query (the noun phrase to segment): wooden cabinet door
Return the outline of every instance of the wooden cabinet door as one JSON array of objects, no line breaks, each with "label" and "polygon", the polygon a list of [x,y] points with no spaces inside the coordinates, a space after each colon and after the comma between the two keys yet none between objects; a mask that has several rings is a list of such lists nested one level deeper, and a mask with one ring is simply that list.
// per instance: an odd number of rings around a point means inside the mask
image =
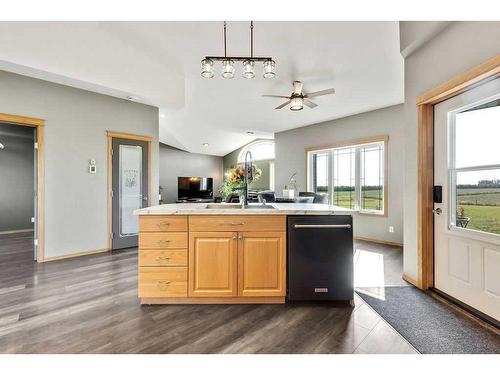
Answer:
[{"label": "wooden cabinet door", "polygon": [[189,255],[188,259],[189,269],[189,296],[194,297],[226,297],[237,296],[237,232],[190,232],[189,241]]},{"label": "wooden cabinet door", "polygon": [[240,232],[238,244],[238,274],[239,296],[253,297],[274,296],[285,296],[286,292],[286,232]]}]

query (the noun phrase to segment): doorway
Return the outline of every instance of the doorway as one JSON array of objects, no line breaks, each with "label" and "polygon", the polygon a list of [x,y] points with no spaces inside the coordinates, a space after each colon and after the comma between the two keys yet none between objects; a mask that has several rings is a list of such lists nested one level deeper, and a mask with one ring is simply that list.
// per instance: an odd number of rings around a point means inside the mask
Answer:
[{"label": "doorway", "polygon": [[35,260],[39,262],[44,262],[44,229],[43,148],[43,134],[44,120],[22,116],[0,113],[0,165],[2,178],[0,189],[0,237],[5,245],[2,249],[9,252],[8,256],[15,256],[21,262]]},{"label": "doorway", "polygon": [[500,77],[444,101],[434,106],[434,185],[442,188],[440,197],[436,197],[434,205],[434,288],[449,296],[496,320],[500,320],[500,154],[498,150],[498,139],[500,139]]},{"label": "doorway", "polygon": [[110,207],[110,249],[115,250],[134,247],[138,247],[138,235],[139,229],[138,216],[134,215],[134,210],[150,206],[150,146],[151,138],[142,136],[108,132],[109,159],[108,164],[109,169]]}]

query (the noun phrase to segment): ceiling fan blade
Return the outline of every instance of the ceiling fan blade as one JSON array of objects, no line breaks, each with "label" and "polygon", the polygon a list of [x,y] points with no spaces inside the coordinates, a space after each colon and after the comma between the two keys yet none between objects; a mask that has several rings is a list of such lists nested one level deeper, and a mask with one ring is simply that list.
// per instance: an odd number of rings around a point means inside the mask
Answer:
[{"label": "ceiling fan blade", "polygon": [[294,94],[300,95],[302,92],[303,87],[303,83],[300,81],[294,81],[293,84],[293,90]]},{"label": "ceiling fan blade", "polygon": [[289,99],[289,97],[288,96],[272,95],[262,95],[262,97],[267,97],[282,98]]},{"label": "ceiling fan blade", "polygon": [[332,94],[336,93],[334,88],[330,88],[332,89],[328,89],[314,92],[305,94],[304,97],[307,98],[315,97],[320,96]]},{"label": "ceiling fan blade", "polygon": [[275,110],[281,109],[285,107],[286,106],[291,103],[291,100],[289,100],[284,103],[275,108]]},{"label": "ceiling fan blade", "polygon": [[309,100],[305,98],[303,100],[303,104],[307,106],[312,109],[313,108],[317,107],[318,105]]}]

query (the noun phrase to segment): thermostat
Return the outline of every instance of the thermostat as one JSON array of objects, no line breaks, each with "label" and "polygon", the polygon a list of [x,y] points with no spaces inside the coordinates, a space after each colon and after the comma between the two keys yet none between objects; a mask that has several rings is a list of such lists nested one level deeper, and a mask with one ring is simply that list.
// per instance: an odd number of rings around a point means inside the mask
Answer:
[{"label": "thermostat", "polygon": [[96,174],[97,170],[96,169],[96,163],[95,159],[90,159],[88,169],[89,173],[94,174]]}]

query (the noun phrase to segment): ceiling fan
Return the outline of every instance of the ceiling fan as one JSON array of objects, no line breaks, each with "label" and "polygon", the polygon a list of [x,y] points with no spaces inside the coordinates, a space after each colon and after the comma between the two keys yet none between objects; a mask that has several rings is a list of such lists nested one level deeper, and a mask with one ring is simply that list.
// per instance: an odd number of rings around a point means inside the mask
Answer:
[{"label": "ceiling fan", "polygon": [[303,109],[303,104],[312,109],[318,106],[318,105],[309,100],[309,98],[333,94],[335,93],[335,89],[332,88],[314,92],[310,93],[303,92],[303,83],[300,81],[293,81],[293,91],[290,96],[270,95],[261,95],[264,97],[270,97],[283,98],[288,100],[274,109],[281,109],[290,104],[290,110],[294,111],[298,111]]}]

